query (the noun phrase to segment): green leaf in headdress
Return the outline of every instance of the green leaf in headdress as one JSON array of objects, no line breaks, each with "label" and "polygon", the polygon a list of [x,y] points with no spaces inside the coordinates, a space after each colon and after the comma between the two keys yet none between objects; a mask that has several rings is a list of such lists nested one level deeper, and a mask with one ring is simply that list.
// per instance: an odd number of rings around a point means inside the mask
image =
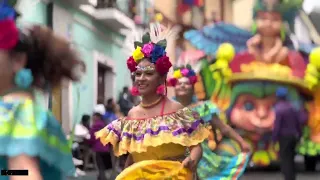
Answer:
[{"label": "green leaf in headdress", "polygon": [[143,43],[136,41],[134,43],[134,48],[137,48],[138,46],[141,47],[143,46]]},{"label": "green leaf in headdress", "polygon": [[143,44],[149,43],[151,41],[150,34],[151,33],[147,33],[143,35],[142,40]]},{"label": "green leaf in headdress", "polygon": [[156,44],[161,46],[165,48],[166,48],[167,45],[167,41],[164,39],[160,41]]},{"label": "green leaf in headdress", "polygon": [[17,4],[17,0],[9,0],[7,1],[9,5],[13,7]]},{"label": "green leaf in headdress", "polygon": [[173,68],[175,72],[177,70],[180,68],[176,66]]},{"label": "green leaf in headdress", "polygon": [[187,64],[186,67],[188,69],[192,69],[192,68],[190,64]]}]

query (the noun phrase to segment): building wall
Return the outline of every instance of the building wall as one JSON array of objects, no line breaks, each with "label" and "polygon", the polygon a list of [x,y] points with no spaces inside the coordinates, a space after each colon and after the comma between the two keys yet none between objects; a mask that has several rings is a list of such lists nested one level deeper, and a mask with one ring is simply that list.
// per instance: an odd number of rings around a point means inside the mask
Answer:
[{"label": "building wall", "polygon": [[[68,117],[78,122],[83,114],[91,114],[94,106],[97,100],[97,72],[98,58],[102,56],[109,61],[107,65],[112,66],[114,74],[113,78],[113,82],[106,82],[107,91],[112,93],[107,93],[109,96],[105,98],[117,97],[117,93],[121,91],[124,86],[131,84],[125,64],[127,58],[122,51],[122,45],[121,43],[124,39],[124,37],[117,33],[109,30],[104,25],[100,24],[81,12],[73,9],[64,4],[59,4],[60,7],[68,10],[72,17],[72,22],[69,22],[71,27],[69,30],[72,38],[71,39],[73,46],[79,53],[86,65],[86,73],[82,79],[82,81],[78,83],[72,83],[71,88],[68,92],[72,97],[72,105],[68,106],[71,108],[72,115]],[[69,127],[72,124],[70,120]],[[119,43],[115,43],[116,40]]]},{"label": "building wall", "polygon": [[236,25],[247,29],[251,27],[253,21],[252,20],[253,15],[252,12],[253,12],[252,10],[255,0],[238,0],[233,2],[233,8],[232,6],[233,12],[233,23]]},{"label": "building wall", "polygon": [[47,24],[47,12],[46,7],[47,7],[46,3],[43,2],[38,0],[22,0],[24,1],[20,1],[17,5],[16,8],[21,14],[22,15],[20,19],[19,17],[18,23],[21,24],[35,23],[38,24]]}]

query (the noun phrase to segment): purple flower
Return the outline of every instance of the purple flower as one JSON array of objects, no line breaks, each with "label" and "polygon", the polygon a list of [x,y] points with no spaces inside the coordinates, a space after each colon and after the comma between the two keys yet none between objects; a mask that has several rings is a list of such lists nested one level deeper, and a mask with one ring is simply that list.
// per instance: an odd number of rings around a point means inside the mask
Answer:
[{"label": "purple flower", "polygon": [[159,45],[155,45],[152,52],[151,57],[152,64],[153,62],[154,64],[157,60],[158,59],[166,54],[165,49],[165,48]]},{"label": "purple flower", "polygon": [[142,49],[142,51],[146,57],[150,57],[154,46],[152,43],[147,43],[149,44],[145,44]]}]

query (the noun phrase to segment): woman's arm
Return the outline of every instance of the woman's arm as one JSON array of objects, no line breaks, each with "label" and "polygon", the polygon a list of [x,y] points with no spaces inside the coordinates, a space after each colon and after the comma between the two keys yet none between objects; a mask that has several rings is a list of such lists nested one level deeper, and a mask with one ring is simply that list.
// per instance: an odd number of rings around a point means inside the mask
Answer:
[{"label": "woman's arm", "polygon": [[10,157],[8,160],[8,169],[14,170],[12,169],[28,170],[28,176],[12,176],[11,175],[10,180],[41,180],[43,179],[40,172],[37,158],[28,156],[26,155],[21,155],[14,157]]},{"label": "woman's arm", "polygon": [[134,163],[133,160],[132,156],[133,155],[129,154],[126,160],[125,164],[124,169],[130,166]]},{"label": "woman's arm", "polygon": [[193,171],[196,169],[197,165],[200,160],[202,156],[202,148],[200,144],[198,144],[198,145],[190,147],[190,154],[187,158],[186,157],[182,163],[184,167],[186,167]]},{"label": "woman's arm", "polygon": [[250,148],[246,141],[236,132],[228,125],[224,123],[216,116],[215,115],[211,121],[211,124],[213,129],[216,128],[220,130],[222,134],[238,142],[241,146],[242,150],[249,151],[250,149],[248,148]]}]

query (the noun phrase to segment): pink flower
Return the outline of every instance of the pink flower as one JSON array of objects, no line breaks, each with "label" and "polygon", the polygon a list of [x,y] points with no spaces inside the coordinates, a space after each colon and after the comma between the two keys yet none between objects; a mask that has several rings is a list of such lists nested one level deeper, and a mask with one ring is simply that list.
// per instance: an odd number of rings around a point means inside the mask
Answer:
[{"label": "pink flower", "polygon": [[187,68],[185,68],[181,70],[182,75],[185,77],[188,75],[189,71]]},{"label": "pink flower", "polygon": [[127,62],[127,66],[130,71],[130,72],[134,72],[138,69],[136,67],[137,65],[137,64],[133,58],[132,56],[128,58]]},{"label": "pink flower", "polygon": [[172,87],[176,86],[177,82],[177,79],[175,78],[170,78],[168,81],[169,86],[174,86]]},{"label": "pink flower", "polygon": [[165,56],[161,56],[163,57],[158,58],[158,61],[157,59],[155,66],[156,64],[156,68],[157,72],[161,75],[163,75],[167,74],[172,65],[170,61],[169,62],[169,57]]},{"label": "pink flower", "polygon": [[150,57],[153,49],[153,44],[151,43],[147,43],[149,44],[145,44],[142,49],[142,51],[146,57]]},{"label": "pink flower", "polygon": [[1,20],[0,25],[0,49],[3,49],[8,50],[13,48],[17,45],[19,38],[19,33],[14,21],[15,20],[8,19],[6,20]]},{"label": "pink flower", "polygon": [[138,89],[135,85],[134,87],[132,87],[130,91],[131,93],[131,95],[135,96],[139,96],[140,94]]},{"label": "pink flower", "polygon": [[191,84],[195,84],[197,81],[197,76],[191,76],[190,75],[189,80]]}]

